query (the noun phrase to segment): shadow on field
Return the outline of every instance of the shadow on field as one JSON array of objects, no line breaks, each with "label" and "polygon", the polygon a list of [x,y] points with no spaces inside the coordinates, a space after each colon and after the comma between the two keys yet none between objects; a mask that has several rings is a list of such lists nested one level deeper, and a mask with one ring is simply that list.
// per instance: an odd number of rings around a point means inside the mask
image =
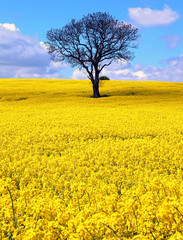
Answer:
[{"label": "shadow on field", "polygon": [[141,95],[137,92],[126,92],[128,93],[124,93],[123,95],[128,96]]},{"label": "shadow on field", "polygon": [[3,100],[5,101],[11,102],[16,101],[21,101],[29,99],[26,97],[22,97],[20,98],[13,98],[15,99],[11,98],[7,98]]},{"label": "shadow on field", "polygon": [[[105,95],[101,95],[99,98],[111,97],[113,95],[109,95],[103,94]],[[90,96],[90,98],[94,98],[96,97]]]},{"label": "shadow on field", "polygon": [[101,95],[101,98],[106,97],[111,97],[113,95],[103,94],[105,95]]},{"label": "shadow on field", "polygon": [[[115,92],[111,94],[104,94],[99,97],[102,98],[103,98],[115,96],[130,96],[143,95],[142,93],[136,92]],[[90,98],[95,98],[92,96],[90,96]]]}]

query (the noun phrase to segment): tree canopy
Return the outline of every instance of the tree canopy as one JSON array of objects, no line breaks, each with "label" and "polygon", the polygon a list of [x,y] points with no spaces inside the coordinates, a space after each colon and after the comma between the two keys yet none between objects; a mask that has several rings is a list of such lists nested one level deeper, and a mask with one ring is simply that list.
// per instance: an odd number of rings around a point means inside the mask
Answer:
[{"label": "tree canopy", "polygon": [[93,97],[100,97],[99,90],[99,75],[103,69],[111,64],[115,60],[122,60],[129,61],[133,59],[134,55],[129,49],[137,47],[137,40],[139,36],[138,29],[127,23],[117,20],[108,13],[104,12],[96,12],[96,13],[86,15],[81,20],[72,19],[70,23],[59,29],[52,29],[47,32],[47,40],[46,45],[49,53],[54,61],[59,61],[69,63],[73,67],[77,67],[86,71],[89,79],[92,81],[93,87]]}]

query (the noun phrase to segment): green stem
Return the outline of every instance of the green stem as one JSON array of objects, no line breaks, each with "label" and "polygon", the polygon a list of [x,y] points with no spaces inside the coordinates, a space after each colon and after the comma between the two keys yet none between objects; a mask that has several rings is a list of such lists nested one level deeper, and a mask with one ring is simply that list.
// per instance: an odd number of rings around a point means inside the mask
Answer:
[{"label": "green stem", "polygon": [[8,186],[7,185],[7,189],[9,193],[11,201],[12,206],[13,218],[14,226],[16,230],[17,228],[17,223],[15,215],[15,211],[14,204],[11,192]]}]

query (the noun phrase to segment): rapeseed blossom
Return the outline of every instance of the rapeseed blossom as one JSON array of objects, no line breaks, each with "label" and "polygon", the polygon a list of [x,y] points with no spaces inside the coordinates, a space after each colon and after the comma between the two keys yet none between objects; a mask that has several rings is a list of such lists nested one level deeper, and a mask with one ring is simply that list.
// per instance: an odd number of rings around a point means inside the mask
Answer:
[{"label": "rapeseed blossom", "polygon": [[183,87],[182,83],[132,82],[108,81],[101,86],[101,93],[107,97],[96,99],[90,98],[90,85],[88,81],[71,80],[23,80],[0,79],[0,86],[0,230],[0,239],[20,239],[27,240],[50,239],[79,239],[134,239],[138,240],[183,239],[183,106]]}]

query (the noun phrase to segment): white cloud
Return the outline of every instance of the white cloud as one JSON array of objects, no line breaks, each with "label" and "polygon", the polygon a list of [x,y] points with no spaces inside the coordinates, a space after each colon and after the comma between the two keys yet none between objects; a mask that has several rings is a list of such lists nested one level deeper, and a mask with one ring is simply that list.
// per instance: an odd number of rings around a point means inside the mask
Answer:
[{"label": "white cloud", "polygon": [[20,31],[19,28],[16,28],[15,24],[11,23],[13,24],[7,23],[1,24],[0,22],[0,27],[2,27],[8,30],[13,31]]},{"label": "white cloud", "polygon": [[109,77],[112,81],[112,79],[115,80],[122,80],[129,75],[130,71],[130,65],[127,61],[123,61],[117,60],[119,61],[113,61],[112,64],[102,70],[101,75],[101,76],[103,75]]},{"label": "white cloud", "polygon": [[0,78],[61,78],[60,74],[60,70],[66,67],[66,64],[57,63],[53,63],[50,59],[50,57],[46,51],[43,43],[38,41],[36,37],[25,36],[21,32],[14,24],[5,23],[0,25]]},{"label": "white cloud", "polygon": [[[101,73],[101,75],[103,75],[109,77],[111,79],[122,80],[120,79],[122,75],[123,77],[124,75],[124,77],[129,74],[130,70],[131,69],[125,68],[127,69],[122,69],[121,70],[120,65],[118,67],[117,64],[113,64],[113,66],[106,68],[103,69]],[[116,65],[115,68],[114,70],[114,65]]]},{"label": "white cloud", "polygon": [[46,73],[49,74],[54,74],[57,70],[59,72],[61,69],[66,68],[67,68],[67,64],[64,64],[60,62],[56,62],[50,61],[48,66],[46,68]]},{"label": "white cloud", "polygon": [[146,75],[141,69],[141,65],[135,65],[133,68],[129,63],[125,62],[123,62],[117,61],[119,62],[114,61],[111,65],[107,67],[102,70],[101,75],[104,75],[108,77],[112,80],[145,80],[146,76]]},{"label": "white cloud", "polygon": [[136,76],[140,79],[142,79],[146,77],[146,74],[142,71],[138,71],[136,72],[132,72],[132,75],[135,76]]},{"label": "white cloud", "polygon": [[130,18],[138,24],[147,27],[158,26],[169,25],[169,24],[174,22],[179,18],[179,14],[175,11],[174,11],[168,6],[166,4],[163,10],[153,10],[149,8],[139,8],[141,7],[135,8],[130,8],[128,9],[129,15]]},{"label": "white cloud", "polygon": [[167,42],[167,47],[171,49],[176,48],[182,40],[182,38],[177,35],[166,35],[168,36],[164,36],[161,38]]},{"label": "white cloud", "polygon": [[72,76],[71,76],[68,78],[75,79],[82,79],[80,80],[84,79],[88,79],[87,74],[81,70],[79,69],[75,69],[73,72]]}]

